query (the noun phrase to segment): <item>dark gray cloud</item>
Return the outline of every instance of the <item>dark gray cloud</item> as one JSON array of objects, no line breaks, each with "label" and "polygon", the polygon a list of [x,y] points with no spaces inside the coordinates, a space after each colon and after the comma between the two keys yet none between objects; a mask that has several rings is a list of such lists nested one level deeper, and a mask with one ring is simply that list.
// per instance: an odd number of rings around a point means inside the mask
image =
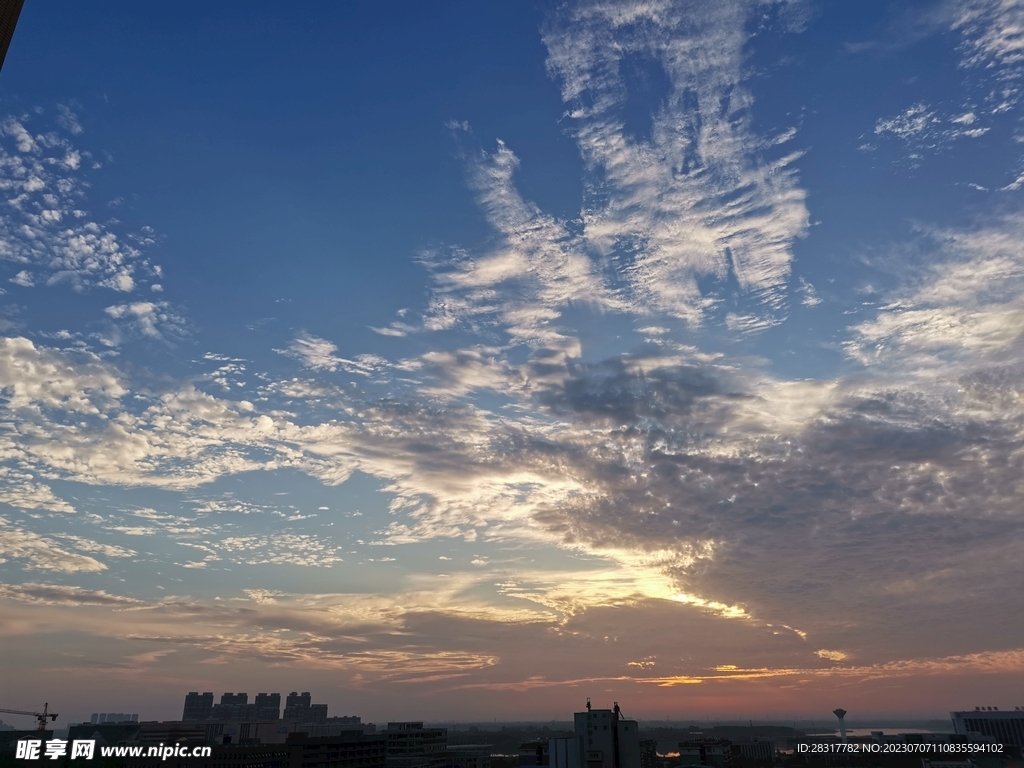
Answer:
[{"label": "dark gray cloud", "polygon": [[573,363],[567,369],[568,376],[560,385],[541,392],[538,401],[556,415],[606,421],[613,424],[634,427],[646,421],[662,425],[686,421],[695,401],[717,395],[728,396],[721,378],[697,367],[683,366],[657,368],[649,373],[630,370],[630,358],[622,357],[591,365]]}]

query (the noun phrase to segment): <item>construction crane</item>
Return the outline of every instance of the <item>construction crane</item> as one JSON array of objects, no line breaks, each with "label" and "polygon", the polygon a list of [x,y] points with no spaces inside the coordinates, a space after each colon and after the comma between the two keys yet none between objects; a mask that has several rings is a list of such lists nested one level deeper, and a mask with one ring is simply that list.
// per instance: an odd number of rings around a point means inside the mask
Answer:
[{"label": "construction crane", "polygon": [[41,733],[45,732],[48,718],[55,722],[58,716],[57,713],[48,713],[48,703],[44,703],[44,707],[42,712],[35,712],[10,709],[4,709],[0,708],[0,713],[22,715],[35,717],[38,722],[38,731]]}]

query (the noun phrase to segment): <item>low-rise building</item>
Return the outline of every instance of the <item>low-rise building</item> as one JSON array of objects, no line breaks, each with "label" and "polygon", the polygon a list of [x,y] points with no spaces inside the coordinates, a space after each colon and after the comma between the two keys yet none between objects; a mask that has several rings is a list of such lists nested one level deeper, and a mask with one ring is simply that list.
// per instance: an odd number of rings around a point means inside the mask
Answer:
[{"label": "low-rise building", "polygon": [[447,728],[425,728],[422,721],[415,722],[389,722],[387,728],[383,733],[387,744],[387,768],[441,768],[445,765],[447,745]]},{"label": "low-rise building", "polygon": [[747,762],[753,761],[771,764],[774,760],[776,751],[774,742],[767,740],[755,738],[751,740],[736,741],[731,744],[731,749],[733,757],[742,757]]},{"label": "low-rise building", "polygon": [[238,746],[215,746],[211,748],[211,754],[205,757],[171,758],[165,759],[161,757],[129,757],[124,759],[121,768],[291,768],[293,751],[283,743],[270,745]]},{"label": "low-rise building", "polygon": [[133,722],[138,722],[139,717],[138,714],[118,713],[93,713],[90,720],[90,724],[120,723]]},{"label": "low-rise building", "polygon": [[287,745],[290,750],[289,768],[385,768],[387,757],[387,742],[383,735],[366,735],[359,731],[350,731],[335,736],[323,737],[311,737],[301,733],[292,734],[288,739]]},{"label": "low-rise building", "polygon": [[527,768],[533,766],[549,766],[549,741],[536,741],[521,743],[518,750],[519,760],[518,765],[522,768]]},{"label": "low-rise building", "polygon": [[655,739],[642,739],[640,742],[640,762],[641,768],[657,768],[658,763],[657,742]]},{"label": "low-rise building", "polygon": [[0,731],[0,752],[8,752],[15,753],[17,746],[17,742],[23,740],[37,740],[44,742],[53,738],[54,730],[46,730],[41,732],[37,729],[26,730],[24,729],[5,729]]},{"label": "low-rise building", "polygon": [[124,768],[385,768],[386,754],[386,741],[380,734],[372,736],[353,731],[334,737],[310,737],[303,733],[290,733],[284,743],[244,745],[213,745],[209,756],[180,758],[142,757],[125,759]]},{"label": "low-rise building", "polygon": [[445,754],[445,768],[490,768],[491,760],[492,744],[466,744],[464,745],[448,745]]},{"label": "low-rise building", "polygon": [[207,743],[207,723],[186,723],[178,721],[170,721],[162,722],[152,721],[139,723],[139,729],[128,739],[123,743],[149,746],[183,744],[203,745]]},{"label": "low-rise building", "polygon": [[137,721],[127,723],[85,723],[68,725],[68,741],[81,740],[93,740],[99,745],[115,745],[122,744],[133,738],[141,726]]},{"label": "low-rise building", "polygon": [[732,765],[732,745],[728,740],[707,738],[705,739],[693,739],[681,742],[678,744],[679,755],[677,766],[715,766],[719,768],[726,768]]},{"label": "low-rise building", "polygon": [[375,727],[372,723],[365,724],[361,722],[361,718],[357,716],[341,716],[301,723],[298,729],[311,737],[317,737],[336,736],[349,731],[355,731],[370,734],[375,732]]},{"label": "low-rise building", "polygon": [[955,734],[969,736],[973,735],[989,737],[1006,746],[1014,747],[1017,755],[1024,746],[1024,710],[1009,711],[991,707],[983,708],[979,707],[972,711],[958,711],[950,712]]}]

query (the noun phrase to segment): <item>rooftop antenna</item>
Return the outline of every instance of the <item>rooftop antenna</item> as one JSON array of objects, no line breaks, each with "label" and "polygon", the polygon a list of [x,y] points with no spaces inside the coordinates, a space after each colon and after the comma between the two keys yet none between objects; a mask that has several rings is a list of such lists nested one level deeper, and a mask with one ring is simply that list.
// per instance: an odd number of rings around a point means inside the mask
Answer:
[{"label": "rooftop antenna", "polygon": [[590,697],[587,697],[586,704],[587,711],[590,712],[591,708],[591,701]]},{"label": "rooftop antenna", "polygon": [[838,708],[832,711],[838,717],[842,743],[847,743],[847,735],[844,718],[848,711]]}]

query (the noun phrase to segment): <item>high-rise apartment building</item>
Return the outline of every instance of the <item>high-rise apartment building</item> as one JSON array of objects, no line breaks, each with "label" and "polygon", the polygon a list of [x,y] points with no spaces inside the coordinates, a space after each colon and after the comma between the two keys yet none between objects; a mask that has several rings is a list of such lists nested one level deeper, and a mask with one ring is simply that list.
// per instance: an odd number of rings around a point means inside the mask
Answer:
[{"label": "high-rise apartment building", "polygon": [[[294,710],[303,710],[308,709],[311,705],[311,696],[310,692],[304,692],[300,694],[294,691],[286,696],[285,713]],[[296,719],[290,717],[286,714],[284,719]]]},{"label": "high-rise apartment building", "polygon": [[315,705],[311,703],[311,694],[307,692],[291,692],[286,699],[283,720],[293,720],[306,723],[322,722],[327,719],[328,705],[322,704]]},{"label": "high-rise apartment building", "polygon": [[182,721],[204,721],[210,718],[214,704],[214,694],[211,692],[205,692],[201,694],[197,692],[189,692],[185,698],[184,708],[182,717]]},{"label": "high-rise apartment building", "polygon": [[281,701],[281,693],[258,693],[255,699],[255,715],[257,720],[278,720],[280,717]]},{"label": "high-rise apartment building", "polygon": [[288,694],[282,717],[280,693],[258,693],[254,702],[249,702],[247,692],[224,693],[215,705],[213,692],[190,692],[186,695],[182,720],[192,722],[213,720],[227,722],[236,721],[274,721],[282,719],[306,724],[313,723],[326,723],[337,727],[327,729],[322,735],[331,735],[337,730],[344,730],[352,724],[361,725],[358,717],[341,718],[337,723],[328,723],[328,704],[312,704],[310,692]]},{"label": "high-rise apartment building", "polygon": [[213,706],[210,719],[227,721],[246,720],[256,720],[256,705],[248,703],[248,694],[243,692],[239,693],[228,693],[223,694],[219,704]]}]

